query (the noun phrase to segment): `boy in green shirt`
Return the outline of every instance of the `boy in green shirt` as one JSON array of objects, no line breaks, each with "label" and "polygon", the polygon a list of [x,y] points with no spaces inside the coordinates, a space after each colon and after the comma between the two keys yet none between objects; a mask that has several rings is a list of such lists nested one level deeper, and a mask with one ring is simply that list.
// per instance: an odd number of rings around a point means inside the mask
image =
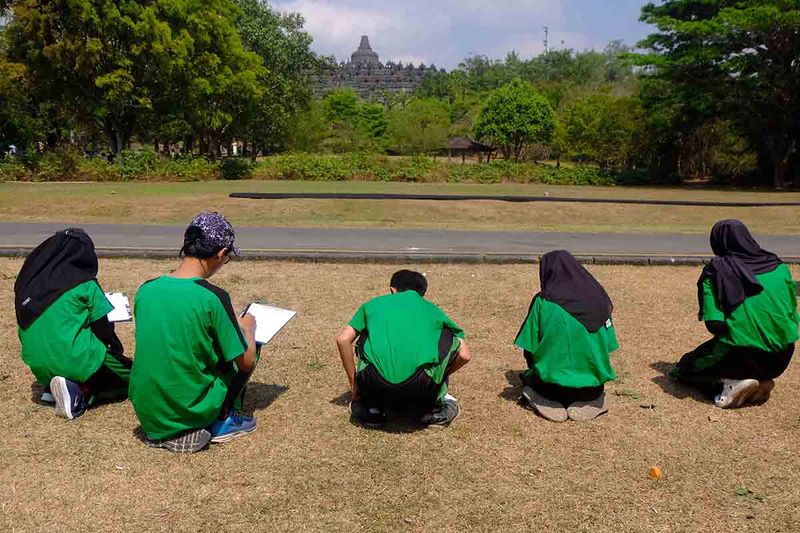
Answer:
[{"label": "boy in green shirt", "polygon": [[176,272],[144,283],[135,297],[136,349],[130,383],[130,398],[149,445],[183,453],[200,451],[210,442],[221,443],[252,432],[256,426],[255,418],[240,415],[245,386],[256,365],[255,320],[251,314],[237,319],[227,292],[207,282],[238,252],[234,245],[234,232],[229,222],[219,213],[201,213],[187,227],[181,252],[182,262]]},{"label": "boy in green shirt", "polygon": [[471,351],[464,340],[464,332],[442,310],[424,298],[427,288],[427,281],[421,273],[401,269],[393,275],[390,282],[390,294],[377,297],[362,305],[336,340],[339,354],[351,388],[351,413],[356,420],[367,425],[375,425],[384,422],[387,409],[420,415],[421,422],[430,426],[448,426],[459,413],[458,401],[447,393],[448,377],[471,361]]},{"label": "boy in green shirt", "polygon": [[555,422],[591,420],[608,411],[604,387],[605,383],[616,378],[610,363],[610,353],[619,349],[611,317],[613,305],[606,292],[597,280],[568,252],[561,250],[545,254],[540,261],[540,292],[534,296],[528,314],[515,340],[515,344],[522,349],[529,369],[521,375],[524,385],[521,401],[526,402],[542,417]]},{"label": "boy in green shirt", "polygon": [[98,260],[91,238],[81,229],[72,228],[59,232],[42,243],[27,257],[15,283],[15,304],[22,358],[29,367],[39,383],[46,387],[41,399],[48,403],[55,402],[55,415],[68,419],[80,417],[94,402],[126,399],[131,365],[131,361],[123,356],[123,347],[107,317],[112,308],[97,280]]},{"label": "boy in green shirt", "polygon": [[682,357],[672,374],[675,379],[710,392],[718,408],[735,408],[750,403],[763,403],[768,400],[775,385],[774,380],[784,372],[791,361],[798,336],[797,287],[788,268],[776,255],[761,248],[743,223],[737,220],[722,220],[711,229],[710,242],[716,257],[703,270],[698,282],[699,318],[714,337]]}]

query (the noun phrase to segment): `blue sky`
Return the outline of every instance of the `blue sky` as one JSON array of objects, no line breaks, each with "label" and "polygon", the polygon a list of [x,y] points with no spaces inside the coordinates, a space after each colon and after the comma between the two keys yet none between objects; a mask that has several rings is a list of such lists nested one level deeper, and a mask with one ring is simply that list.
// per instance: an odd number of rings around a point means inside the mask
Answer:
[{"label": "blue sky", "polygon": [[272,4],[281,10],[299,12],[306,18],[306,28],[314,38],[314,50],[345,61],[356,47],[362,34],[368,34],[382,61],[390,60],[429,64],[452,69],[466,56],[477,53],[500,59],[510,50],[515,50],[525,58],[539,53],[543,50],[544,26],[549,26],[551,47],[576,49],[603,48],[610,40],[619,39],[633,45],[652,29],[638,21],[640,10],[647,0],[460,0],[272,0]]}]

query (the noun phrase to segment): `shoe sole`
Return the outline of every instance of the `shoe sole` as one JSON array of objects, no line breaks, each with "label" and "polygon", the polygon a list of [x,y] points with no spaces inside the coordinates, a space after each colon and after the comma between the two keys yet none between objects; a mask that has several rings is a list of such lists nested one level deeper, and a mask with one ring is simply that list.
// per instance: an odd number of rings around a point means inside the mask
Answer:
[{"label": "shoe sole", "polygon": [[567,409],[568,418],[576,422],[590,422],[607,413],[608,411],[608,407],[601,408],[595,407],[587,407],[571,407]]},{"label": "shoe sole", "polygon": [[69,420],[74,419],[71,409],[71,402],[65,378],[57,376],[51,379],[50,387],[55,403],[55,411],[56,416]]},{"label": "shoe sole", "polygon": [[449,427],[460,415],[460,406],[459,406],[456,413],[454,417],[444,423],[432,423],[427,425],[428,428],[440,430]]},{"label": "shoe sole", "polygon": [[569,418],[567,411],[563,406],[559,407],[555,405],[546,405],[552,403],[556,403],[544,397],[536,392],[532,387],[527,386],[523,388],[522,397],[527,404],[540,416],[546,420],[557,423],[561,423],[566,422]]},{"label": "shoe sole", "polygon": [[760,386],[758,381],[754,380],[748,380],[751,382],[733,391],[732,398],[729,404],[724,406],[716,406],[725,409],[739,408],[743,405],[758,392]]},{"label": "shoe sole", "polygon": [[166,450],[173,453],[184,454],[200,452],[207,447],[210,441],[210,433],[206,430],[202,430],[193,435],[178,440],[164,441],[158,441],[150,440],[145,436],[144,442],[148,447]]},{"label": "shoe sole", "polygon": [[757,391],[749,399],[749,403],[753,404],[758,405],[765,403],[770,399],[771,393],[775,386],[774,380],[766,380],[759,383],[759,387]]},{"label": "shoe sole", "polygon": [[376,429],[381,428],[386,426],[386,421],[374,422],[369,422],[361,420],[357,418],[353,417],[353,420],[360,426],[369,429]]},{"label": "shoe sole", "polygon": [[228,442],[235,439],[249,434],[253,432],[257,428],[253,427],[252,429],[245,430],[241,430],[231,433],[223,435],[216,437],[212,437],[210,440],[211,443],[219,444]]}]

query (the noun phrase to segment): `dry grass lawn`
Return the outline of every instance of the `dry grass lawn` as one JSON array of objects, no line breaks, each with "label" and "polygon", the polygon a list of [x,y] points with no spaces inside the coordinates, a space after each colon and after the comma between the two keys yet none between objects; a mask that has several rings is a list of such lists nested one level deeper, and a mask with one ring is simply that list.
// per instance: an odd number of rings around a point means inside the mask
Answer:
[{"label": "dry grass lawn", "polygon": [[[253,435],[187,458],[147,448],[136,438],[138,423],[128,402],[102,406],[69,424],[31,400],[32,376],[19,358],[12,301],[13,279],[22,261],[0,259],[0,399],[4,432],[0,444],[0,530],[7,531],[542,531],[599,532],[799,531],[800,367],[795,363],[779,381],[771,401],[763,406],[723,412],[662,378],[669,363],[707,337],[695,311],[695,268],[591,267],[617,303],[615,317],[621,348],[612,358],[620,379],[609,386],[611,412],[592,423],[551,424],[514,404],[520,386],[511,372],[525,365],[512,340],[538,282],[536,266],[422,266],[431,281],[430,297],[466,329],[477,358],[452,380],[452,392],[462,401],[462,415],[449,430],[417,430],[397,425],[386,431],[363,429],[351,424],[342,399],[346,383],[332,339],[361,302],[385,291],[393,266],[369,265],[266,263],[231,264],[214,281],[231,291],[237,308],[252,299],[267,300],[299,310],[299,316],[267,349],[251,385],[247,405],[257,416],[259,427]],[[133,293],[140,282],[167,271],[174,263],[121,260],[101,263],[101,281],[106,288]],[[133,353],[133,325],[118,327],[129,352]],[[646,475],[653,464],[663,468],[662,480],[652,482]]]},{"label": "dry grass lawn", "polygon": [[474,184],[416,184],[412,183],[259,181],[197,183],[0,183],[0,221],[28,221],[32,222],[185,224],[201,209],[220,210],[235,224],[244,226],[429,228],[438,229],[608,232],[665,232],[706,233],[716,221],[726,218],[739,218],[758,234],[788,234],[800,232],[800,208],[789,207],[730,208],[601,204],[541,203],[516,204],[488,201],[437,202],[428,201],[320,200],[249,200],[228,198],[228,194],[237,191],[262,192],[360,192],[541,195],[548,191],[551,196],[699,200],[745,201],[750,202],[800,201],[800,193],[782,193],[630,187],[575,187],[511,184],[482,185]]}]

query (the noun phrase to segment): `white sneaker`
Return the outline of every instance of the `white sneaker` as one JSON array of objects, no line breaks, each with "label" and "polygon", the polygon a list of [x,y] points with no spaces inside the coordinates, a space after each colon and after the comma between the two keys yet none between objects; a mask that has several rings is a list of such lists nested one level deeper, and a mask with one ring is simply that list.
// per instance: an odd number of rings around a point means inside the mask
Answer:
[{"label": "white sneaker", "polygon": [[727,409],[740,407],[748,400],[758,392],[760,386],[758,381],[753,379],[735,380],[723,379],[723,391],[715,397],[715,405],[720,408]]}]

